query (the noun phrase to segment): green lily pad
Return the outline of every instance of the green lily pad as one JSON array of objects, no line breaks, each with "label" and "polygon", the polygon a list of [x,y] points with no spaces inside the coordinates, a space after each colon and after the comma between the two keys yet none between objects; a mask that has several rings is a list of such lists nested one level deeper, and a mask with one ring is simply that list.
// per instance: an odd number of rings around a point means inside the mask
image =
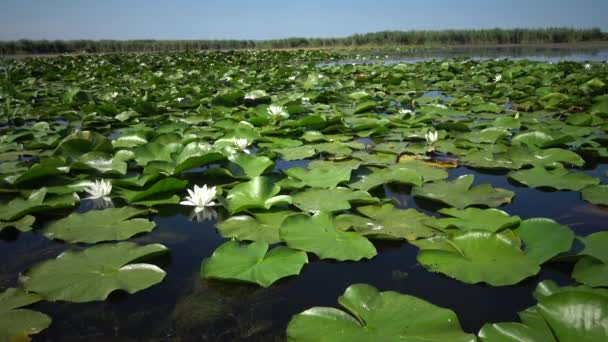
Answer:
[{"label": "green lily pad", "polygon": [[284,220],[288,217],[297,213],[290,211],[271,211],[269,212],[263,212],[253,213],[253,217],[248,215],[241,215],[233,216],[221,222],[217,223],[216,227],[222,236],[226,238],[235,238],[241,241],[263,241],[269,244],[281,242],[279,235],[279,229]]},{"label": "green lily pad", "polygon": [[47,192],[46,188],[42,188],[32,193],[26,200],[18,197],[5,204],[0,205],[0,220],[9,221],[16,220],[30,213],[35,213],[58,210],[72,207],[79,201],[77,196],[74,193],[56,196],[47,196]]},{"label": "green lily pad", "polygon": [[158,244],[153,244],[142,246],[129,242],[122,242],[115,244],[108,244],[98,245],[79,251],[68,250],[60,254],[57,258],[44,261],[35,265],[25,272],[21,279],[24,290],[39,293],[45,300],[54,301],[85,302],[105,300],[110,293],[116,290],[123,290],[131,294],[147,288],[162,281],[166,273],[160,268],[154,265],[140,262],[144,258],[148,258],[169,252],[165,246]]},{"label": "green lily pad", "polygon": [[515,171],[508,174],[508,177],[515,180],[520,183],[532,187],[546,187],[561,190],[569,190],[578,191],[588,186],[600,184],[599,178],[593,177],[583,173],[570,172],[563,168],[557,168],[553,170],[548,170],[543,167],[535,167],[531,169]]},{"label": "green lily pad", "polygon": [[608,185],[593,185],[585,188],[581,191],[583,199],[593,204],[608,206]]},{"label": "green lily pad", "polygon": [[[558,288],[552,281],[542,281],[538,286],[534,296],[538,299],[538,304],[526,310],[519,313],[521,323],[511,322],[488,324],[484,325],[479,333],[480,340],[485,342],[500,341],[526,341],[535,342],[584,341],[600,342],[608,339],[608,332],[605,325],[608,320],[608,293],[588,288],[583,286]],[[546,289],[552,289],[548,293]],[[591,318],[589,313],[593,313]],[[543,295],[539,296],[540,291]]]},{"label": "green lily pad", "polygon": [[12,227],[22,232],[27,232],[32,230],[32,225],[33,225],[35,221],[35,217],[30,215],[26,215],[19,219],[14,221],[4,222],[0,222],[0,232],[5,229],[8,228]]},{"label": "green lily pad", "polygon": [[494,286],[502,286],[515,284],[526,278],[537,274],[541,268],[533,258],[529,257],[512,241],[501,235],[486,231],[469,231],[457,234],[452,237],[439,236],[424,240],[411,242],[421,248],[417,258],[419,262],[433,272],[440,272],[463,282],[472,284],[484,282]]},{"label": "green lily pad", "polygon": [[274,165],[274,163],[270,158],[263,156],[259,156],[239,153],[228,157],[231,162],[228,167],[232,174],[237,177],[242,177],[244,176],[251,179],[261,175],[268,169]]},{"label": "green lily pad", "polygon": [[376,249],[366,238],[355,232],[346,232],[337,230],[330,213],[321,212],[311,217],[304,215],[296,215],[288,217],[283,223],[280,229],[280,238],[291,248],[302,250],[314,253],[322,259],[351,260],[356,261],[365,258],[370,259],[376,255]]},{"label": "green lily pad", "polygon": [[201,269],[201,276],[205,278],[236,281],[240,281],[256,283],[266,288],[278,280],[285,277],[299,274],[302,268],[308,261],[306,253],[301,251],[297,251],[284,246],[278,246],[268,252],[268,243],[261,241],[257,241],[247,245],[242,245],[236,241],[228,241],[216,249],[212,256],[204,260]]},{"label": "green lily pad", "polygon": [[483,184],[470,188],[474,181],[474,175],[464,175],[451,182],[447,181],[441,181],[423,184],[421,187],[415,187],[412,192],[413,197],[420,197],[444,203],[451,206],[461,209],[474,205],[481,205],[491,207],[496,207],[506,203],[509,203],[515,194],[508,190],[500,188],[494,188],[489,184]]},{"label": "green lily pad", "polygon": [[95,210],[84,213],[73,213],[63,219],[52,222],[44,227],[43,234],[50,239],[57,239],[72,243],[95,243],[105,241],[125,240],[137,234],[145,232],[149,232],[155,227],[155,223],[143,218],[131,218],[149,213],[149,210],[143,210],[130,207],[123,207],[121,208],[109,208],[102,210]]},{"label": "green lily pad", "polygon": [[41,300],[40,296],[36,294],[26,293],[19,289],[10,288],[5,291],[0,293],[0,341],[4,342],[23,341],[30,341],[29,336],[39,333],[51,325],[51,319],[46,315],[39,312],[27,309],[22,309],[21,307],[35,303]]},{"label": "green lily pad", "polygon": [[326,307],[314,307],[294,316],[288,325],[287,334],[289,340],[298,342],[315,341],[417,341],[440,342],[446,341],[461,342],[476,342],[475,336],[463,332],[458,319],[453,311],[436,306],[419,298],[390,291],[380,292],[375,288],[366,284],[356,284],[348,287],[338,301],[349,313],[337,309]]},{"label": "green lily pad", "polygon": [[579,238],[585,245],[584,250],[579,253],[582,257],[576,264],[571,276],[579,282],[592,286],[608,286],[608,253],[606,247],[608,243],[608,232],[603,231],[595,233],[583,238]]},{"label": "green lily pad", "polygon": [[247,182],[239,184],[228,191],[226,198],[226,204],[227,208],[232,214],[251,209],[270,209],[273,205],[291,203],[291,197],[284,195],[276,196],[281,190],[280,186],[273,182],[270,178],[266,177],[258,176]]},{"label": "green lily pad", "polygon": [[332,212],[351,209],[351,202],[362,204],[368,204],[380,201],[377,198],[373,197],[366,191],[355,191],[345,188],[334,188],[332,189],[308,189],[291,195],[294,205],[301,209],[302,211],[315,212],[325,211],[326,212]]},{"label": "green lily pad", "polygon": [[454,227],[464,231],[473,230],[483,230],[493,232],[497,232],[507,228],[513,227],[519,225],[520,221],[520,216],[511,216],[501,210],[491,208],[489,209],[469,208],[463,209],[449,208],[445,208],[438,211],[445,215],[452,216],[449,218],[440,218],[426,223],[441,229],[445,229]]},{"label": "green lily pad", "polygon": [[118,195],[126,200],[130,203],[149,206],[161,204],[175,204],[179,202],[179,196],[175,195],[176,192],[184,190],[189,185],[187,181],[174,178],[165,178],[141,190],[121,189],[118,190]]},{"label": "green lily pad", "polygon": [[535,260],[539,264],[544,263],[560,253],[570,251],[574,238],[574,234],[571,229],[552,220],[544,218],[531,218],[521,222],[520,226],[513,231],[521,238],[525,246],[524,251],[527,255]]},{"label": "green lily pad", "polygon": [[388,202],[387,204],[366,206],[357,208],[357,211],[366,216],[366,218],[349,214],[341,215],[336,218],[337,225],[342,229],[349,228],[353,228],[361,234],[375,238],[415,240],[421,238],[430,237],[440,232],[424,223],[430,219],[430,217],[414,209],[398,209]]},{"label": "green lily pad", "polygon": [[348,182],[351,176],[351,170],[347,168],[330,167],[322,168],[316,168],[309,170],[299,167],[296,167],[284,170],[285,174],[294,180],[289,185],[296,187],[300,187],[307,186],[321,188],[335,188],[338,184]]}]

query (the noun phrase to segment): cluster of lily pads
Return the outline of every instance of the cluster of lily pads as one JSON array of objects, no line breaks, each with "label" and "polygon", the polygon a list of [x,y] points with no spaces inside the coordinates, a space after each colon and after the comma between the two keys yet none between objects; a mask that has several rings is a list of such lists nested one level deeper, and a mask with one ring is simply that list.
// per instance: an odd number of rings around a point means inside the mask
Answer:
[{"label": "cluster of lily pads", "polygon": [[[496,208],[512,201],[516,193],[488,184],[477,184],[473,173],[450,179],[449,169],[458,166],[500,173],[522,186],[580,192],[583,199],[598,206],[608,206],[608,184],[579,170],[589,156],[600,159],[608,157],[608,69],[602,64],[454,60],[392,65],[374,64],[317,66],[317,62],[341,57],[328,51],[294,51],[286,52],[236,52],[87,56],[11,60],[5,63],[1,95],[2,115],[0,150],[0,232],[10,228],[74,245],[53,259],[32,265],[18,276],[18,286],[0,293],[0,341],[37,333],[51,324],[49,316],[22,307],[41,300],[83,303],[104,300],[115,290],[136,293],[162,281],[166,272],[154,263],[157,256],[171,252],[161,244],[140,245],[126,240],[153,230],[155,206],[193,207],[190,220],[215,220],[218,233],[227,240],[202,262],[201,278],[252,283],[267,287],[285,277],[298,275],[311,257],[351,262],[376,256],[375,240],[396,240],[418,247],[417,261],[428,269],[470,284],[512,285],[537,274],[542,265],[565,253],[575,257],[573,279],[585,286],[559,288],[551,283],[541,283],[535,294],[539,304],[521,313],[521,323],[487,324],[477,335],[483,341],[527,339],[535,341],[602,340],[607,339],[608,301],[604,287],[608,285],[608,232],[577,237],[571,228],[549,219],[516,217]],[[351,314],[332,308],[313,308],[293,317],[286,334],[295,341],[378,340],[472,341],[478,337],[462,332],[455,313],[411,296],[379,291],[368,284],[351,285],[339,301]],[[438,203],[442,207],[433,216],[388,198],[384,191],[387,184],[402,184],[414,198]],[[575,239],[585,244],[581,251],[573,250]],[[441,91],[440,96],[429,96],[428,91]]]}]

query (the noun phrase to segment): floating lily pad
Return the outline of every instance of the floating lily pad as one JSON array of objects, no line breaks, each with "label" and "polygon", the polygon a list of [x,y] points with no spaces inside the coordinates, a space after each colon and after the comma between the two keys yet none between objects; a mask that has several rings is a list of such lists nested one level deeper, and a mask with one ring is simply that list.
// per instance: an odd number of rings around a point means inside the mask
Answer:
[{"label": "floating lily pad", "polygon": [[574,238],[574,234],[571,229],[552,220],[544,218],[531,218],[521,222],[520,226],[513,231],[521,238],[525,246],[524,252],[530,257],[540,264],[546,262],[560,253],[570,251]]},{"label": "floating lily pad", "polygon": [[355,191],[345,188],[334,188],[332,189],[309,189],[296,193],[291,196],[293,200],[293,204],[304,211],[313,212],[321,212],[319,211],[332,212],[351,209],[351,202],[362,204],[368,204],[380,201],[365,191]]},{"label": "floating lily pad", "polygon": [[369,285],[363,284],[350,285],[338,301],[349,313],[334,308],[324,307],[314,307],[294,316],[288,325],[287,334],[289,340],[298,342],[313,341],[423,341],[434,342],[453,341],[472,342],[476,340],[475,336],[463,332],[457,317],[452,310],[439,307],[423,300],[409,295],[404,295],[393,291],[381,292]]},{"label": "floating lily pad", "polygon": [[582,190],[582,198],[586,201],[590,202],[590,203],[599,205],[608,206],[608,185],[594,185],[587,187]]},{"label": "floating lily pad", "polygon": [[483,184],[470,188],[474,180],[474,175],[464,175],[451,182],[447,181],[441,181],[423,184],[421,187],[415,187],[412,192],[412,196],[425,198],[444,203],[451,206],[461,209],[474,205],[478,205],[492,207],[496,207],[510,202],[515,194],[508,190],[500,188],[495,188],[488,184]]},{"label": "floating lily pad", "polygon": [[606,247],[608,244],[608,232],[603,231],[595,233],[580,239],[585,245],[584,250],[579,253],[582,257],[576,264],[572,274],[573,278],[582,283],[592,286],[608,286],[608,250]]},{"label": "floating lily pad", "polygon": [[235,238],[241,241],[264,241],[270,244],[281,242],[279,235],[279,229],[283,221],[288,217],[298,213],[291,211],[271,211],[269,212],[261,212],[253,213],[253,216],[245,215],[241,215],[233,216],[221,222],[217,223],[217,229],[223,237],[230,238]]},{"label": "floating lily pad", "polygon": [[56,196],[47,196],[47,188],[42,188],[34,192],[26,199],[18,197],[5,204],[0,205],[0,220],[11,221],[18,219],[30,213],[35,213],[58,210],[72,207],[79,201],[78,197],[73,194],[68,194]]},{"label": "floating lily pad", "polygon": [[242,245],[235,241],[229,241],[218,247],[210,258],[204,260],[201,269],[201,276],[205,278],[249,282],[256,283],[266,288],[278,280],[287,276],[299,274],[302,268],[308,261],[306,253],[301,251],[294,250],[284,246],[278,246],[268,252],[268,243],[261,241],[257,241],[247,245]]},{"label": "floating lily pad", "polygon": [[411,242],[421,248],[417,260],[431,271],[440,272],[464,282],[473,284],[483,282],[496,286],[512,285],[539,272],[540,268],[538,264],[533,258],[529,257],[512,241],[501,235],[486,231],[469,231],[457,234],[452,237],[438,236],[424,240]]},{"label": "floating lily pad", "polygon": [[130,207],[124,207],[120,208],[109,208],[102,210],[95,210],[84,213],[73,213],[63,219],[52,222],[43,228],[43,234],[50,239],[57,239],[72,243],[95,243],[103,241],[125,240],[139,233],[148,232],[155,228],[155,223],[143,218],[132,218],[151,212],[148,210],[143,210]]},{"label": "floating lily pad", "polygon": [[285,174],[293,180],[289,184],[293,187],[302,187],[307,186],[321,188],[335,188],[338,184],[348,182],[351,176],[351,170],[347,168],[334,167],[316,168],[309,170],[299,167],[296,167],[284,170]]},{"label": "floating lily pad", "polygon": [[250,209],[268,209],[273,206],[279,204],[291,203],[291,197],[284,195],[275,196],[280,192],[281,188],[269,178],[258,176],[247,182],[239,184],[228,191],[226,198],[227,209],[233,214]]},{"label": "floating lily pad", "polygon": [[532,187],[546,187],[561,190],[569,190],[578,191],[588,186],[600,184],[600,179],[582,173],[570,172],[563,168],[557,168],[553,170],[548,170],[543,167],[535,167],[531,169],[515,171],[508,174],[509,177],[522,184]]},{"label": "floating lily pad", "polygon": [[0,232],[5,229],[8,228],[12,227],[22,232],[32,231],[32,225],[33,225],[35,221],[35,217],[30,215],[27,215],[15,221],[4,222],[0,222]]},{"label": "floating lily pad", "polygon": [[38,295],[24,292],[20,289],[10,288],[5,291],[0,293],[0,341],[5,341],[9,342],[18,341],[30,341],[29,336],[39,333],[51,325],[51,319],[46,315],[36,311],[20,308],[37,302],[43,299]]},{"label": "floating lily pad", "polygon": [[153,244],[142,246],[129,242],[99,245],[79,251],[68,250],[60,254],[57,258],[44,261],[35,265],[25,272],[21,279],[24,290],[39,293],[45,300],[54,301],[87,302],[105,300],[110,293],[116,290],[123,290],[132,294],[147,288],[162,281],[165,276],[165,272],[157,266],[141,262],[143,258],[150,258],[157,255],[167,253],[169,249],[159,244]]},{"label": "floating lily pad", "polygon": [[[479,332],[480,339],[485,342],[500,341],[529,341],[533,342],[586,341],[605,341],[608,337],[606,326],[608,319],[608,293],[588,288],[583,286],[558,288],[552,281],[542,281],[538,286],[535,295],[538,300],[538,304],[526,310],[519,313],[521,323],[513,322],[485,324]],[[589,317],[589,313],[593,313],[593,318]]]},{"label": "floating lily pad", "polygon": [[331,214],[322,212],[311,217],[304,215],[296,215],[288,217],[283,223],[280,229],[280,237],[289,247],[314,253],[322,259],[351,260],[359,260],[365,258],[370,259],[376,255],[376,249],[366,238],[355,232],[346,232],[338,230],[335,225]]},{"label": "floating lily pad", "polygon": [[376,238],[414,240],[435,235],[439,231],[426,224],[430,217],[414,209],[397,209],[391,204],[367,206],[357,208],[357,210],[367,218],[348,214],[336,217],[336,224],[342,228],[353,228],[361,234]]},{"label": "floating lily pad", "polygon": [[484,230],[492,232],[497,232],[501,230],[519,225],[520,221],[519,216],[512,216],[501,210],[490,208],[491,209],[468,208],[464,209],[447,208],[439,210],[439,212],[452,217],[448,218],[442,218],[427,222],[427,224],[443,229],[454,227],[464,231],[473,230]]}]

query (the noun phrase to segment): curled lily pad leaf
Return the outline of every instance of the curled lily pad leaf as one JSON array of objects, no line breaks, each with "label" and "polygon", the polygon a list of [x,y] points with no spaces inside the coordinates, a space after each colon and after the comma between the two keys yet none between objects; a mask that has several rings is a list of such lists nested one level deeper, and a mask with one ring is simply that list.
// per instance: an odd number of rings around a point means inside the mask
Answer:
[{"label": "curled lily pad leaf", "polygon": [[500,341],[529,341],[533,342],[586,341],[605,341],[608,337],[606,326],[608,319],[608,294],[604,291],[593,289],[584,286],[559,288],[553,281],[542,281],[538,286],[534,296],[538,299],[538,304],[519,313],[521,322],[511,322],[488,324],[484,325],[479,333],[480,340],[485,342]]},{"label": "curled lily pad leaf", "polygon": [[540,264],[544,263],[560,253],[569,251],[574,240],[574,234],[571,229],[552,220],[544,218],[531,218],[521,222],[520,226],[513,231],[523,240],[525,246],[524,250],[526,254]]},{"label": "curled lily pad leaf", "polygon": [[464,175],[451,182],[447,181],[442,181],[424,184],[420,187],[415,187],[412,192],[412,196],[425,198],[441,202],[459,209],[463,209],[469,206],[475,205],[479,205],[491,207],[496,207],[502,204],[509,203],[515,194],[508,190],[500,188],[494,188],[489,184],[483,184],[470,188],[474,180],[474,175]]},{"label": "curled lily pad leaf", "polygon": [[509,177],[522,184],[532,187],[547,187],[562,190],[571,190],[578,191],[588,186],[600,184],[599,178],[593,177],[583,173],[570,172],[563,168],[557,168],[553,170],[548,170],[543,167],[535,167],[531,169],[515,171],[508,174]]},{"label": "curled lily pad leaf", "polygon": [[73,207],[79,200],[77,196],[74,193],[56,196],[47,196],[47,192],[46,188],[42,188],[34,192],[26,199],[18,197],[5,204],[0,205],[0,220],[10,221],[18,219],[28,214],[63,209]]},{"label": "curled lily pad leaf", "polygon": [[8,228],[12,227],[22,232],[26,232],[32,230],[32,225],[33,225],[35,221],[35,217],[30,215],[26,215],[20,219],[13,221],[5,222],[1,222],[0,220],[0,232],[5,229]]},{"label": "curled lily pad leaf", "polygon": [[166,273],[160,268],[154,265],[140,262],[143,258],[148,258],[169,252],[165,246],[158,244],[153,244],[142,246],[129,242],[123,242],[115,244],[106,244],[94,246],[80,251],[69,250],[62,253],[56,258],[44,261],[30,268],[21,278],[23,289],[39,293],[45,300],[54,301],[86,302],[104,300],[112,292],[116,290],[123,290],[132,294],[161,282]]},{"label": "curled lily pad leaf", "polygon": [[241,241],[264,241],[270,244],[281,242],[279,235],[279,229],[283,221],[288,217],[297,213],[290,211],[271,211],[269,212],[263,212],[253,213],[253,217],[248,215],[241,215],[233,216],[221,222],[217,223],[217,229],[223,237],[230,238],[235,238]]},{"label": "curled lily pad leaf", "polygon": [[391,291],[380,292],[369,284],[356,284],[349,287],[337,301],[349,312],[327,307],[314,307],[294,316],[289,323],[287,330],[288,340],[297,342],[316,341],[419,341],[438,342],[442,341],[469,342],[477,341],[475,336],[463,332],[458,319],[453,311],[439,307],[416,297]]},{"label": "curled lily pad leaf", "polygon": [[124,207],[122,208],[109,208],[102,210],[95,210],[84,213],[73,213],[63,219],[52,222],[43,228],[43,234],[50,239],[57,239],[72,243],[95,243],[103,241],[123,240],[131,237],[136,234],[150,231],[155,227],[155,223],[143,218],[131,218],[149,213],[149,210],[143,210],[130,207]]},{"label": "curled lily pad leaf", "polygon": [[608,206],[608,185],[593,185],[585,188],[581,191],[583,199],[593,204]]},{"label": "curled lily pad leaf", "polygon": [[231,163],[228,167],[232,174],[236,177],[240,177],[244,176],[248,178],[254,178],[263,174],[269,168],[274,165],[273,161],[269,158],[264,156],[259,156],[248,154],[244,154],[240,153],[228,157]]},{"label": "curled lily pad leaf", "polygon": [[278,246],[268,252],[268,243],[261,241],[257,241],[247,245],[242,245],[236,241],[228,241],[216,249],[212,256],[204,260],[201,269],[201,276],[204,278],[249,282],[256,283],[266,288],[278,280],[287,276],[299,274],[302,268],[308,261],[306,253],[301,251],[294,250],[284,246]]},{"label": "curled lily pad leaf", "polygon": [[464,231],[473,230],[484,230],[492,232],[497,232],[501,230],[519,225],[520,221],[520,216],[512,216],[501,210],[491,208],[489,209],[469,208],[463,209],[449,208],[445,208],[438,211],[445,215],[452,216],[449,218],[445,218],[428,221],[427,224],[443,229],[454,227]]},{"label": "curled lily pad leaf", "polygon": [[187,187],[188,183],[187,181],[174,178],[167,178],[156,182],[156,183],[141,190],[132,190],[123,188],[118,191],[119,196],[131,203],[150,206],[160,204],[175,204],[179,202],[179,196],[174,193],[183,190]]},{"label": "curled lily pad leaf", "polygon": [[32,182],[36,182],[42,179],[66,175],[69,173],[70,169],[63,160],[54,158],[44,160],[39,163],[32,166],[28,170],[18,174],[4,177],[4,180],[10,184],[17,186]]},{"label": "curled lily pad leaf", "polygon": [[440,272],[464,282],[473,284],[483,282],[496,286],[512,285],[539,272],[540,268],[538,264],[534,259],[529,257],[511,240],[501,235],[486,231],[469,231],[456,234],[452,237],[439,236],[412,242],[421,249],[418,255],[417,260],[431,271]]},{"label": "curled lily pad leaf", "polygon": [[322,259],[351,260],[359,260],[365,258],[369,259],[376,255],[376,249],[366,238],[355,232],[346,232],[338,230],[335,225],[331,214],[322,212],[311,217],[304,215],[296,215],[288,217],[283,223],[280,229],[280,237],[289,247],[314,253]]},{"label": "curled lily pad leaf", "polygon": [[592,286],[608,286],[608,252],[606,247],[608,243],[608,232],[603,231],[595,233],[583,238],[579,238],[585,245],[585,249],[579,253],[583,256],[575,266],[572,274],[573,278],[582,283]]},{"label": "curled lily pad leaf", "polygon": [[280,204],[291,203],[291,197],[284,195],[276,196],[281,190],[280,186],[274,183],[270,178],[266,177],[258,176],[248,182],[242,183],[229,190],[226,199],[227,209],[234,214],[245,210],[258,208],[263,209],[270,209],[272,206]]},{"label": "curled lily pad leaf", "polygon": [[313,212],[318,212],[322,211],[329,212],[347,210],[351,208],[351,202],[366,204],[374,203],[379,201],[377,198],[373,197],[366,191],[354,191],[347,188],[335,188],[331,189],[308,189],[291,195],[294,205],[304,211]]},{"label": "curled lily pad leaf", "polygon": [[46,315],[36,311],[20,308],[24,306],[35,303],[41,300],[40,296],[36,294],[26,293],[19,289],[10,288],[5,291],[0,293],[0,341],[4,342],[21,341],[30,341],[29,336],[40,332],[47,328],[51,323],[51,319]]}]

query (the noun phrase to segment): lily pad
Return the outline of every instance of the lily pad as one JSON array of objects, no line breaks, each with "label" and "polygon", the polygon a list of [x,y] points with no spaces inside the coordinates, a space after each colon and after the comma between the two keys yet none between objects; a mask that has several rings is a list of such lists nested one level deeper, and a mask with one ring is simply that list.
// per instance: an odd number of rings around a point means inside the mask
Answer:
[{"label": "lily pad", "polygon": [[593,185],[585,188],[581,191],[583,199],[593,204],[608,206],[608,185]]},{"label": "lily pad", "polygon": [[519,225],[520,221],[520,216],[511,216],[504,211],[492,208],[488,209],[470,208],[463,209],[449,208],[445,208],[438,211],[445,215],[452,216],[449,218],[442,218],[427,222],[427,224],[443,229],[454,227],[464,231],[473,230],[483,230],[493,232],[497,232],[501,230]]},{"label": "lily pad", "polygon": [[484,282],[494,286],[502,286],[515,284],[526,278],[537,274],[541,268],[533,258],[529,257],[511,240],[501,235],[486,231],[469,231],[457,234],[452,237],[439,236],[424,240],[411,242],[421,248],[417,260],[431,271],[440,272],[464,282],[472,284]]},{"label": "lily pad", "polygon": [[30,341],[29,336],[40,332],[47,328],[51,323],[51,319],[46,315],[36,311],[20,308],[35,303],[41,300],[40,296],[36,294],[26,293],[19,289],[10,288],[5,291],[0,293],[0,341],[4,342],[23,341]]},{"label": "lily pad", "polygon": [[332,189],[308,189],[291,195],[294,205],[304,211],[313,212],[321,212],[319,211],[332,212],[351,209],[351,202],[363,204],[368,204],[380,201],[377,198],[373,197],[366,191],[354,191],[347,188],[334,188]]},{"label": "lily pad", "polygon": [[62,253],[56,258],[44,261],[35,265],[25,272],[21,279],[23,287],[26,291],[31,291],[40,294],[45,300],[54,301],[85,302],[105,300],[110,293],[116,290],[123,290],[132,294],[147,288],[162,281],[166,273],[160,268],[154,265],[141,262],[143,258],[148,258],[169,252],[165,246],[158,244],[153,244],[142,246],[129,242],[122,242],[115,244],[106,244],[94,246],[80,251],[69,250]]},{"label": "lily pad", "polygon": [[43,234],[50,239],[57,239],[72,243],[95,243],[104,241],[125,240],[137,234],[145,232],[149,232],[155,227],[155,223],[143,218],[132,218],[151,212],[148,210],[143,210],[130,207],[123,207],[121,208],[109,208],[102,210],[95,210],[84,213],[73,213],[63,219],[52,222],[43,228]]},{"label": "lily pad", "polygon": [[474,181],[474,175],[464,175],[451,182],[447,181],[442,181],[424,184],[420,187],[415,187],[412,192],[413,197],[420,197],[444,203],[459,209],[463,209],[469,206],[478,205],[492,207],[496,207],[506,203],[509,203],[515,194],[511,191],[505,189],[492,187],[490,184],[483,184],[470,188]]},{"label": "lily pad", "polygon": [[578,238],[583,242],[585,246],[584,250],[579,253],[582,257],[576,264],[573,270],[572,277],[579,282],[592,286],[608,286],[608,253],[606,247],[608,243],[608,232],[603,231],[595,233],[583,238]]},{"label": "lily pad", "polygon": [[228,238],[235,238],[241,241],[263,241],[269,244],[281,242],[279,235],[279,229],[286,218],[297,213],[292,211],[272,211],[268,212],[261,212],[253,213],[253,216],[245,215],[241,215],[233,216],[221,222],[217,223],[216,227],[222,236]]},{"label": "lily pad", "polygon": [[524,251],[527,255],[535,260],[539,264],[546,262],[560,253],[570,251],[574,238],[574,234],[571,229],[552,220],[544,218],[531,218],[521,222],[520,226],[513,231],[521,238],[525,246]]},{"label": "lily pad", "polygon": [[12,227],[22,232],[32,231],[32,225],[33,225],[35,221],[35,217],[30,215],[27,215],[15,221],[4,222],[0,222],[0,232],[5,229],[8,228]]},{"label": "lily pad", "polygon": [[380,292],[375,288],[366,284],[356,284],[350,286],[337,301],[349,312],[327,307],[314,307],[294,316],[288,325],[287,334],[289,340],[298,342],[313,341],[417,341],[440,342],[446,341],[463,342],[471,342],[476,341],[475,336],[463,332],[457,317],[452,310],[439,307],[423,300],[409,295],[405,295],[392,291]]},{"label": "lily pad", "polygon": [[291,197],[284,195],[276,196],[281,190],[280,186],[274,183],[270,178],[266,177],[258,176],[248,182],[242,183],[229,190],[226,199],[227,209],[234,214],[246,210],[259,208],[260,209],[268,209],[273,206],[279,204],[291,203]]},{"label": "lily pad", "polygon": [[306,253],[301,251],[297,251],[284,246],[278,246],[268,252],[268,243],[261,241],[257,241],[247,245],[242,245],[236,241],[228,241],[216,249],[212,256],[204,260],[201,269],[201,277],[206,278],[236,281],[240,281],[256,283],[266,288],[278,280],[287,276],[299,274],[302,268],[308,261]]},{"label": "lily pad", "polygon": [[5,204],[0,205],[0,220],[9,221],[16,220],[30,213],[35,213],[58,210],[73,207],[79,200],[75,193],[56,196],[47,196],[47,188],[42,188],[34,192],[26,199],[18,197]]},{"label": "lily pad", "polygon": [[557,168],[553,170],[548,170],[543,167],[535,167],[531,169],[515,171],[508,174],[508,177],[515,180],[520,183],[534,188],[541,187],[546,187],[561,190],[569,190],[578,191],[588,186],[600,184],[599,178],[593,177],[583,173],[570,172],[564,168]]},{"label": "lily pad", "polygon": [[351,260],[356,261],[365,258],[370,259],[376,255],[376,249],[366,238],[355,232],[346,232],[337,230],[330,213],[321,212],[311,217],[304,215],[296,215],[288,217],[283,223],[280,229],[280,237],[291,248],[297,249],[314,253],[322,259]]}]

